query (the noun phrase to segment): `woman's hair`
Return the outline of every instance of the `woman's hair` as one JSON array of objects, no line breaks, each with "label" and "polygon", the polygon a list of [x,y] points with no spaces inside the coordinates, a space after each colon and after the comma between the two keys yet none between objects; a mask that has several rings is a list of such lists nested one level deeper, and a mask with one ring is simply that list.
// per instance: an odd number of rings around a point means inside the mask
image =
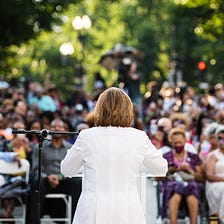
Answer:
[{"label": "woman's hair", "polygon": [[94,125],[94,112],[92,111],[88,113],[85,118],[85,123],[89,125],[89,127],[94,127],[95,123]]},{"label": "woman's hair", "polygon": [[218,123],[214,122],[209,124],[208,124],[203,131],[203,135],[204,134],[207,139],[210,135],[215,134],[216,131],[219,125]]},{"label": "woman's hair", "polygon": [[224,133],[224,125],[219,125],[217,128],[216,132],[215,133],[217,137],[219,137],[217,136],[221,133]]},{"label": "woman's hair", "polygon": [[133,105],[128,95],[122,90],[118,88],[114,87],[111,87],[106,90],[100,95],[95,107],[94,114],[94,118],[95,126],[106,126],[125,127],[130,127],[133,119]]},{"label": "woman's hair", "polygon": [[175,112],[177,113],[172,113],[169,118],[171,121],[173,125],[175,122],[176,121],[178,121],[178,123],[182,123],[186,125],[187,128],[189,128],[190,124],[190,120],[188,116],[183,113],[179,112]]},{"label": "woman's hair", "polygon": [[168,138],[169,142],[173,142],[171,140],[174,135],[179,135],[179,134],[184,136],[185,137],[186,137],[185,132],[186,131],[182,128],[172,128],[168,135]]}]

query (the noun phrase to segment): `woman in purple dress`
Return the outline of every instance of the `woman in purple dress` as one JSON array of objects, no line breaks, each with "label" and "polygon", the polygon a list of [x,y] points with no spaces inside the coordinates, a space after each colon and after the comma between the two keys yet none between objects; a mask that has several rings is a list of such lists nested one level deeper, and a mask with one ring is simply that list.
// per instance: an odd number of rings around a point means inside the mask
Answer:
[{"label": "woman in purple dress", "polygon": [[169,168],[167,177],[162,186],[163,198],[162,217],[166,217],[167,207],[169,211],[170,224],[177,224],[178,211],[180,207],[183,198],[185,199],[189,211],[190,219],[190,224],[196,224],[197,220],[199,205],[199,198],[200,192],[199,181],[203,181],[202,164],[198,154],[193,153],[186,150],[184,146],[186,142],[185,131],[180,128],[173,128],[170,133],[168,137],[173,149],[163,154],[163,158],[167,159]]}]

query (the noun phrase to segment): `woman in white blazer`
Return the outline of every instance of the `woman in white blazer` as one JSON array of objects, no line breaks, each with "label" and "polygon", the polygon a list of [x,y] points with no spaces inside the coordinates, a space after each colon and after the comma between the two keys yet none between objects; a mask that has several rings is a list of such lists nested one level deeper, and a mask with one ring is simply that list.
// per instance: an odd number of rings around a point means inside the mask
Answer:
[{"label": "woman in white blazer", "polygon": [[115,87],[111,87],[103,92],[100,96],[96,104],[94,112],[94,117],[95,127],[81,131],[76,141],[61,163],[61,171],[64,176],[71,177],[75,175],[82,165],[84,165],[84,173],[82,191],[77,207],[73,222],[73,224],[146,224],[137,188],[137,176],[141,170],[157,176],[165,176],[167,171],[167,162],[162,156],[161,151],[155,148],[144,131],[138,130],[131,127],[133,116],[133,106],[131,101],[127,94],[122,90]]}]

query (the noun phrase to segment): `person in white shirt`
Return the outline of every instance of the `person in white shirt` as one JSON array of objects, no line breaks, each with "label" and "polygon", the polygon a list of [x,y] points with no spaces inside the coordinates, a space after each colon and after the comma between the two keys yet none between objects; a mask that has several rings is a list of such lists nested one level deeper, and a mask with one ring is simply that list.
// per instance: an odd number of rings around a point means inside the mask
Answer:
[{"label": "person in white shirt", "polygon": [[61,164],[61,170],[62,174],[68,177],[73,177],[84,164],[82,191],[73,221],[73,224],[90,224],[94,223],[99,224],[146,224],[144,214],[142,209],[137,186],[137,179],[139,172],[143,171],[156,176],[165,176],[168,168],[167,162],[163,157],[161,151],[156,149],[144,131],[131,127],[133,116],[133,105],[128,95],[122,90],[115,87],[111,87],[103,92],[99,97],[94,110],[94,117],[95,127],[82,130],[72,148],[68,150],[66,155]]},{"label": "person in white shirt", "polygon": [[209,208],[209,215],[217,217],[222,224],[224,223],[224,125],[220,124],[217,128],[216,132],[215,133],[218,141],[218,145],[219,145],[218,149],[211,151],[208,155],[206,163],[206,167],[205,171],[206,175],[206,196]]}]

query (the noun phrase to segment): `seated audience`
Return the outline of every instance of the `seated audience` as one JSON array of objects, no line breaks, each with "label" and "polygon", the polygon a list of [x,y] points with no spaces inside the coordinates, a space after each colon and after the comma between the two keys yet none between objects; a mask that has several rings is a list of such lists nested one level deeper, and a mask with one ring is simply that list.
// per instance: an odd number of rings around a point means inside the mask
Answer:
[{"label": "seated audience", "polygon": [[[28,159],[28,158],[31,153],[31,149],[29,143],[29,141],[24,135],[20,134],[14,134],[12,139],[6,143],[4,150],[7,151],[12,152],[17,155],[18,155],[19,158],[23,158]],[[14,209],[16,203],[16,199],[14,198],[2,198],[1,202],[5,210],[5,213],[0,216],[2,218],[8,218],[12,217],[12,213]],[[18,121],[13,124],[13,129],[24,129],[25,127],[24,123],[20,121]],[[7,176],[8,182],[11,182],[10,177],[11,179],[11,176]],[[17,158],[17,156],[15,156],[16,161],[20,161]]]},{"label": "seated audience", "polygon": [[[37,175],[39,168],[39,160],[38,158],[39,148],[37,147],[33,149],[32,158],[32,167],[31,188],[28,202],[29,212],[27,215],[27,223],[35,224],[39,223],[37,209],[37,202],[36,191],[40,190],[41,214],[43,216],[47,209],[47,214],[53,217],[65,217],[65,210],[64,203],[60,201],[60,199],[56,202],[51,200],[46,202],[45,195],[49,193],[61,193],[68,194],[72,196],[72,214],[74,214],[75,210],[81,191],[81,185],[82,181],[81,178],[73,177],[75,178],[64,178],[60,171],[60,164],[61,160],[66,156],[67,150],[71,148],[71,144],[64,139],[64,135],[58,134],[53,134],[51,140],[52,141],[43,141],[43,148],[41,157],[42,161],[41,170],[41,178],[40,183],[42,189],[38,189],[38,182]],[[65,131],[64,126],[64,122],[60,119],[54,119],[51,123],[51,130],[61,132]]]}]

